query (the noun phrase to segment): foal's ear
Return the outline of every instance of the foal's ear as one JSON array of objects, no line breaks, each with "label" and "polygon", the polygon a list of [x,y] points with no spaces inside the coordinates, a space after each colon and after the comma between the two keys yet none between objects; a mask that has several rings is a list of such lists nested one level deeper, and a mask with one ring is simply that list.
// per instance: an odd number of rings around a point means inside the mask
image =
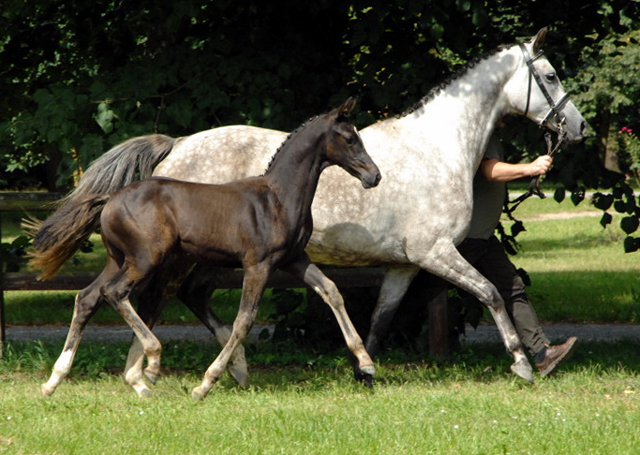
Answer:
[{"label": "foal's ear", "polygon": [[337,117],[348,117],[351,112],[355,106],[356,104],[356,99],[352,97],[349,97],[343,104],[334,110],[336,111]]},{"label": "foal's ear", "polygon": [[543,27],[545,28],[540,29],[536,35],[532,40],[532,45],[533,53],[535,54],[539,52],[540,48],[546,37],[548,31],[548,27]]}]

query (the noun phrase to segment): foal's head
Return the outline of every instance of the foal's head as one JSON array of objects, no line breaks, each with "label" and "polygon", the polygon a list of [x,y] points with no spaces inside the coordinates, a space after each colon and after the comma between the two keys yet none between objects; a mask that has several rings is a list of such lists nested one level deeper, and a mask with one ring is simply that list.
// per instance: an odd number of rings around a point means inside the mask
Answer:
[{"label": "foal's head", "polygon": [[364,188],[371,188],[377,186],[381,178],[380,171],[367,152],[359,134],[350,120],[349,115],[356,103],[353,98],[349,98],[347,101],[321,118],[332,124],[327,138],[326,157],[328,164],[340,166],[352,175],[360,180]]}]

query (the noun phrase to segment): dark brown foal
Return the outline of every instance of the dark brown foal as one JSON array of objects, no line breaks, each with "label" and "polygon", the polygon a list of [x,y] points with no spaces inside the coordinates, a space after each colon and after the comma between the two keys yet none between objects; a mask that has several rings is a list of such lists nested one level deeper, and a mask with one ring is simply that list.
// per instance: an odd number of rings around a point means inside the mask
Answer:
[{"label": "dark brown foal", "polygon": [[[205,374],[202,384],[193,390],[192,396],[197,399],[203,398],[222,374],[233,352],[245,338],[254,320],[267,280],[275,269],[282,269],[302,279],[330,305],[335,314],[349,348],[357,359],[361,370],[371,377],[375,372],[374,366],[348,316],[341,296],[336,287],[310,260],[304,250],[312,232],[311,205],[322,169],[337,164],[359,179],[365,188],[375,187],[380,179],[379,170],[367,153],[359,135],[347,117],[355,103],[350,100],[328,114],[314,118],[291,135],[277,152],[264,175],[221,185],[207,185],[163,179],[150,179],[135,183],[109,196],[88,197],[79,203],[75,216],[67,217],[74,222],[66,228],[85,232],[88,226],[95,226],[99,212],[102,237],[108,252],[108,262],[100,277],[76,297],[76,308],[64,349],[48,382],[41,387],[44,394],[51,394],[68,373],[84,327],[103,300],[112,305],[131,327],[142,344],[148,363],[145,373],[153,382],[159,375],[161,344],[134,310],[129,299],[132,292],[141,290],[159,271],[167,268],[167,261],[185,266],[195,263],[244,269],[242,298],[230,339]],[[150,393],[139,369],[124,378],[142,396]],[[60,248],[66,254],[73,248]],[[58,257],[50,263],[61,263]]]}]

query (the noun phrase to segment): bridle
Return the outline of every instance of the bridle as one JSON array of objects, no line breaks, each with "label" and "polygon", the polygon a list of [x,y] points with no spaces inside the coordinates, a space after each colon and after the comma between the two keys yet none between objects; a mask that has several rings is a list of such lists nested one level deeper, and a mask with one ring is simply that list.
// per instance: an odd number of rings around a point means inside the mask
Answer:
[{"label": "bridle", "polygon": [[[532,79],[534,79],[549,105],[550,109],[539,124],[542,128],[552,115],[556,123],[558,135],[558,142],[553,147],[549,132],[545,133],[545,139],[547,146],[547,154],[551,156],[560,148],[566,137],[566,131],[564,130],[565,118],[560,111],[567,102],[569,98],[569,94],[565,93],[556,104],[544,85],[540,76],[533,63],[543,55],[543,50],[539,51],[532,57],[524,44],[520,43],[519,46],[522,52],[529,70],[529,74],[527,96],[527,101],[524,116],[527,116],[529,110],[532,84]],[[534,194],[542,198],[546,198],[540,187],[540,175],[532,179],[528,191],[510,203],[515,205],[509,209],[512,211],[524,200]]]},{"label": "bridle", "polygon": [[527,102],[524,114],[524,116],[527,116],[529,110],[532,84],[532,79],[534,79],[549,105],[550,109],[542,120],[538,125],[542,126],[548,121],[552,114],[558,126],[562,125],[565,121],[565,117],[559,112],[569,99],[569,94],[565,93],[559,101],[555,103],[544,85],[540,76],[533,63],[544,54],[543,53],[542,49],[532,57],[524,44],[520,43],[519,46],[522,52],[529,70],[528,88],[527,95]]},{"label": "bridle", "polygon": [[[547,153],[550,157],[560,148],[566,137],[566,132],[564,128],[565,118],[560,111],[567,102],[569,98],[569,94],[564,94],[556,104],[544,85],[540,76],[533,63],[543,55],[543,51],[539,51],[532,57],[524,44],[520,43],[519,45],[529,70],[527,101],[524,116],[527,116],[529,110],[532,84],[532,79],[534,79],[549,105],[550,109],[539,124],[540,127],[544,127],[545,123],[553,116],[553,120],[555,121],[558,135],[558,141],[553,147],[550,133],[547,131],[544,136],[547,146]],[[522,222],[515,219],[512,214],[519,205],[522,202],[534,194],[543,199],[547,196],[540,190],[540,182],[541,176],[539,175],[531,180],[528,191],[512,201],[508,199],[508,192],[505,187],[505,202],[503,208],[503,212],[514,224],[520,230],[524,230]],[[498,229],[501,235],[502,242],[506,249],[514,254],[518,243],[514,240],[517,232],[510,235],[506,234],[501,224],[499,224]],[[512,233],[515,229],[512,225]]]}]

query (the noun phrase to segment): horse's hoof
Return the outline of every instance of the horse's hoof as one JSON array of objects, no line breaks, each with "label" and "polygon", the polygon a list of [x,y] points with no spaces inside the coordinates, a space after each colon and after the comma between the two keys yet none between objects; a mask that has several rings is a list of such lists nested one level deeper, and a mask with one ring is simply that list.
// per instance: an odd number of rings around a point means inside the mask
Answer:
[{"label": "horse's hoof", "polygon": [[526,358],[512,364],[510,368],[513,373],[525,380],[531,383],[534,383],[534,379],[531,365]]},{"label": "horse's hoof", "polygon": [[148,368],[144,370],[144,373],[146,377],[151,383],[155,385],[160,375],[159,373],[150,371]]},{"label": "horse's hoof", "polygon": [[142,398],[148,398],[152,396],[153,394],[153,393],[150,389],[146,388],[143,388],[136,391],[139,397]]},{"label": "horse's hoof", "polygon": [[234,365],[229,366],[229,372],[243,390],[248,388],[248,371],[246,367],[246,363],[245,362],[244,367],[240,366]]},{"label": "horse's hoof", "polygon": [[375,366],[373,363],[362,366],[359,369],[360,374],[362,374],[366,376],[375,376],[376,373]]},{"label": "horse's hoof", "polygon": [[200,401],[205,398],[206,394],[207,393],[202,390],[202,387],[198,387],[194,388],[191,394],[192,399],[195,401]]},{"label": "horse's hoof", "polygon": [[373,389],[374,381],[374,379],[372,375],[364,375],[362,381],[368,389]]},{"label": "horse's hoof", "polygon": [[54,393],[55,389],[55,387],[51,387],[46,383],[41,385],[41,393],[45,396],[50,396]]}]

